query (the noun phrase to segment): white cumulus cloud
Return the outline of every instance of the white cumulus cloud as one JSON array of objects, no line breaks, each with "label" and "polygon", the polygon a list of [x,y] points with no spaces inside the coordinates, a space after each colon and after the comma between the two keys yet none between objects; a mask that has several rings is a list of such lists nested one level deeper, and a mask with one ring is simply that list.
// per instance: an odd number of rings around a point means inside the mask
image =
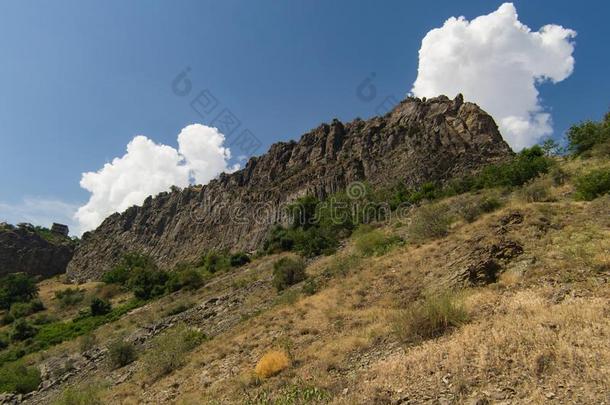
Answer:
[{"label": "white cumulus cloud", "polygon": [[495,11],[468,21],[463,17],[447,19],[442,27],[429,31],[423,39],[419,53],[418,75],[411,91],[416,97],[430,97],[442,94],[452,96],[461,92],[466,99],[477,103],[495,118],[506,141],[516,150],[534,144],[543,137],[552,133],[551,115],[543,110],[536,85],[544,81],[559,82],[570,76],[574,67],[573,51],[576,32],[558,25],[545,25],[536,33],[519,21],[516,9],[512,3],[504,3]]},{"label": "white cumulus cloud", "polygon": [[115,212],[121,212],[133,205],[139,205],[150,195],[169,190],[171,186],[184,187],[194,182],[205,184],[222,172],[230,172],[236,170],[239,166],[228,166],[231,155],[229,148],[222,146],[226,138],[217,129],[199,124],[195,124],[184,127],[178,136],[178,149],[165,145],[156,143],[142,135],[136,136],[127,146],[126,154],[107,163],[98,171],[83,173],[80,186],[91,193],[89,201],[76,212],[75,217],[79,222],[81,231],[93,230],[108,216]]}]

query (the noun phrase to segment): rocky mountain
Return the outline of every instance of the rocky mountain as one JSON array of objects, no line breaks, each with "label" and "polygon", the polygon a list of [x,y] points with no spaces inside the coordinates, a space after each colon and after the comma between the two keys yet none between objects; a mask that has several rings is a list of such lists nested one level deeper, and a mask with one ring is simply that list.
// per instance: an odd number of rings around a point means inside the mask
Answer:
[{"label": "rocky mountain", "polygon": [[68,237],[45,229],[41,230],[25,224],[16,227],[2,223],[0,227],[0,277],[10,273],[20,272],[47,277],[66,272],[67,266],[73,255],[76,243]]},{"label": "rocky mountain", "polygon": [[428,99],[407,98],[386,115],[365,120],[357,119],[347,124],[336,120],[329,124],[324,124],[303,135],[299,141],[274,143],[266,154],[250,159],[245,168],[231,174],[224,174],[204,186],[193,186],[182,190],[176,189],[146,199],[142,206],[134,206],[121,213],[112,214],[95,231],[85,234],[68,267],[68,275],[72,279],[81,281],[98,278],[112,267],[126,251],[139,251],[149,254],[162,266],[171,266],[177,262],[197,258],[206,250],[213,248],[252,250],[261,245],[271,225],[281,221],[281,205],[309,192],[320,198],[344,189],[353,181],[365,181],[374,186],[396,184],[399,180],[413,187],[428,181],[441,181],[475,171],[486,164],[504,159],[513,153],[501,136],[493,119],[475,104],[466,102],[459,94],[453,101],[445,96]]}]

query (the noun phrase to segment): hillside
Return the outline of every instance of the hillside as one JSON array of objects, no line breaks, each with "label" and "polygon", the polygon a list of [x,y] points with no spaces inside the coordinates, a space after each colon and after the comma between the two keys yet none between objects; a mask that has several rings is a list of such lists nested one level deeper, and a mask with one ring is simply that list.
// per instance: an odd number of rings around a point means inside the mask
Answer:
[{"label": "hillside", "polygon": [[324,124],[302,136],[299,142],[275,143],[265,155],[251,159],[243,170],[223,176],[204,186],[197,186],[165,193],[147,199],[141,207],[135,206],[109,217],[94,231],[85,235],[68,268],[70,279],[82,281],[98,279],[114,265],[125,252],[136,251],[147,253],[163,266],[196,259],[205,251],[217,248],[251,251],[259,248],[272,225],[284,221],[281,207],[298,197],[309,194],[322,199],[345,188],[354,181],[365,181],[374,187],[387,186],[401,182],[409,186],[417,186],[429,181],[443,181],[472,172],[487,164],[510,157],[512,152],[501,136],[493,119],[476,105],[465,101],[460,94],[453,101],[443,96],[424,101],[414,98],[406,99],[385,116],[343,124],[336,120],[329,124]]},{"label": "hillside", "polygon": [[[210,250],[196,260],[168,268],[158,264],[151,256],[131,253],[122,257],[100,281],[71,285],[66,277],[56,277],[33,286],[11,281],[29,296],[11,295],[14,303],[2,314],[5,325],[0,327],[0,389],[15,393],[0,394],[0,404],[30,404],[439,404],[606,403],[610,392],[609,309],[610,246],[610,113],[603,122],[575,125],[568,134],[569,154],[555,155],[556,145],[536,146],[482,168],[474,174],[416,187],[365,186],[359,195],[335,193],[322,202],[309,194],[288,207],[286,227],[274,229],[255,255]],[[325,201],[346,202],[352,205],[336,213],[325,209]],[[361,207],[373,208],[373,216],[362,216]],[[391,213],[381,202],[390,201]],[[315,206],[316,222],[310,221]]]}]

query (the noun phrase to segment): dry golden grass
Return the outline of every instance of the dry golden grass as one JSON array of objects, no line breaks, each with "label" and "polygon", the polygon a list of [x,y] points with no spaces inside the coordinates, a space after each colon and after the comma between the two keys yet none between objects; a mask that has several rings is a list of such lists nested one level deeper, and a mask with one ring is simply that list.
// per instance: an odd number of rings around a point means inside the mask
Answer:
[{"label": "dry golden grass", "polygon": [[278,374],[282,371],[289,367],[290,361],[287,354],[283,351],[273,350],[268,352],[264,355],[262,357],[256,365],[255,370],[256,375],[260,378],[268,378]]}]

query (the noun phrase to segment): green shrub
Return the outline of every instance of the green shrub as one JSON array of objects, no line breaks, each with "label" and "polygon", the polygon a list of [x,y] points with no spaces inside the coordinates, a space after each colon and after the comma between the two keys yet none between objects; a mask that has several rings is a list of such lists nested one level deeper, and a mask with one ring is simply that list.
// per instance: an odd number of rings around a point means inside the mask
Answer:
[{"label": "green shrub", "polygon": [[81,289],[77,288],[67,288],[67,289],[56,291],[54,295],[60,304],[60,307],[65,308],[74,306],[83,301],[85,295],[85,291]]},{"label": "green shrub", "polygon": [[59,321],[58,320],[58,318],[54,316],[47,314],[39,314],[32,318],[31,322],[35,325],[42,325],[51,323]]},{"label": "green shrub", "polygon": [[247,253],[242,252],[238,252],[233,254],[230,256],[230,265],[233,267],[239,267],[244,265],[250,262],[251,260]]},{"label": "green shrub", "polygon": [[443,204],[428,204],[418,208],[413,215],[409,227],[409,234],[411,239],[417,242],[420,241],[442,237],[447,235],[452,221],[452,219],[447,206]]},{"label": "green shrub", "polygon": [[0,279],[0,309],[9,309],[12,304],[18,302],[27,302],[34,298],[38,295],[38,288],[33,277],[24,273],[11,273]]},{"label": "green shrub", "polygon": [[205,339],[205,335],[199,331],[189,327],[184,324],[178,324],[153,340],[152,346],[143,357],[144,369],[148,376],[153,381],[179,368],[185,363],[187,355]]},{"label": "green shrub", "polygon": [[97,297],[95,297],[91,302],[90,307],[91,315],[94,316],[106,315],[107,314],[112,310],[110,302],[107,301]]},{"label": "green shrub", "polygon": [[386,253],[394,246],[401,241],[399,237],[388,235],[380,230],[364,228],[360,231],[360,227],[354,234],[354,240],[356,249],[364,256],[378,256]]},{"label": "green shrub", "polygon": [[136,298],[144,300],[163,295],[166,290],[166,283],[169,279],[168,273],[154,268],[135,268],[132,272],[127,282],[127,286],[134,294]]},{"label": "green shrub", "polygon": [[111,343],[108,347],[108,359],[110,366],[114,369],[123,367],[136,360],[137,356],[136,350],[133,344],[125,341],[121,339],[117,339]]},{"label": "green shrub", "polygon": [[231,266],[230,261],[228,256],[225,252],[214,250],[205,253],[199,263],[202,268],[208,273],[213,274],[225,270],[229,269]]},{"label": "green shrub", "polygon": [[121,260],[112,270],[108,272],[102,277],[102,282],[115,284],[126,285],[135,270],[157,270],[157,267],[154,261],[150,256],[138,253],[128,253],[123,256]]},{"label": "green shrub", "polygon": [[552,183],[552,179],[548,177],[541,177],[532,180],[527,183],[523,186],[519,192],[520,197],[526,202],[545,202],[550,201],[554,198],[551,191]]},{"label": "green shrub", "polygon": [[406,343],[416,343],[428,339],[440,336],[449,330],[462,325],[468,322],[469,316],[463,304],[461,297],[454,292],[449,291],[426,297],[424,301],[415,303],[402,312],[395,318],[392,326],[399,339]]},{"label": "green shrub", "polygon": [[498,198],[492,195],[486,196],[463,196],[457,197],[452,206],[454,212],[468,222],[473,222],[482,215],[486,213],[492,212],[501,207],[502,203]]},{"label": "green shrub", "polygon": [[24,394],[35,390],[39,387],[41,380],[40,371],[35,367],[26,367],[22,362],[15,362],[13,363],[4,365],[0,369],[0,392],[8,392]]},{"label": "green shrub", "polygon": [[333,257],[328,266],[323,273],[325,277],[330,278],[340,276],[346,276],[346,275],[360,267],[362,263],[362,259],[361,256],[354,254],[344,256],[339,256]]},{"label": "green shrub", "polygon": [[9,342],[8,341],[8,337],[4,334],[0,334],[0,350],[2,350],[8,347]]},{"label": "green shrub", "polygon": [[568,150],[576,155],[583,155],[587,154],[598,145],[601,145],[610,141],[610,113],[609,111],[601,122],[586,121],[582,123],[573,126],[569,129],[567,135],[568,143]]},{"label": "green shrub", "polygon": [[183,288],[189,290],[195,290],[199,288],[204,285],[204,281],[203,277],[199,271],[193,268],[186,268],[169,273],[168,278],[165,285],[168,292],[172,292],[177,291]]},{"label": "green shrub", "polygon": [[283,257],[274,263],[273,278],[272,284],[279,292],[305,279],[306,277],[305,268],[306,268],[304,260],[300,258]]},{"label": "green shrub", "polygon": [[584,200],[592,200],[602,195],[610,193],[610,169],[597,169],[580,176],[576,180],[576,189],[578,198]]},{"label": "green shrub", "polygon": [[540,146],[536,145],[528,149],[523,149],[519,154],[509,161],[484,167],[474,180],[473,187],[479,189],[483,188],[506,187],[513,187],[520,186],[532,179],[543,173],[547,173],[553,165],[553,161],[547,157]]},{"label": "green shrub", "polygon": [[69,387],[64,390],[61,395],[52,405],[104,405],[100,395],[102,388],[99,386],[91,384],[85,384],[74,387]]},{"label": "green shrub", "polygon": [[277,253],[285,251],[291,251],[294,245],[294,240],[292,236],[288,231],[281,226],[277,225],[278,226],[273,227],[269,233],[263,244],[263,249],[265,253],[270,254]]},{"label": "green shrub", "polygon": [[326,255],[334,253],[339,246],[339,242],[333,234],[331,228],[311,227],[305,229],[300,228],[289,230],[289,232],[294,242],[293,250],[298,252],[307,257],[314,257],[322,254]]},{"label": "green shrub", "polygon": [[36,335],[37,329],[33,326],[26,320],[24,318],[20,318],[15,320],[10,333],[10,337],[12,341],[22,341],[30,338]]}]

